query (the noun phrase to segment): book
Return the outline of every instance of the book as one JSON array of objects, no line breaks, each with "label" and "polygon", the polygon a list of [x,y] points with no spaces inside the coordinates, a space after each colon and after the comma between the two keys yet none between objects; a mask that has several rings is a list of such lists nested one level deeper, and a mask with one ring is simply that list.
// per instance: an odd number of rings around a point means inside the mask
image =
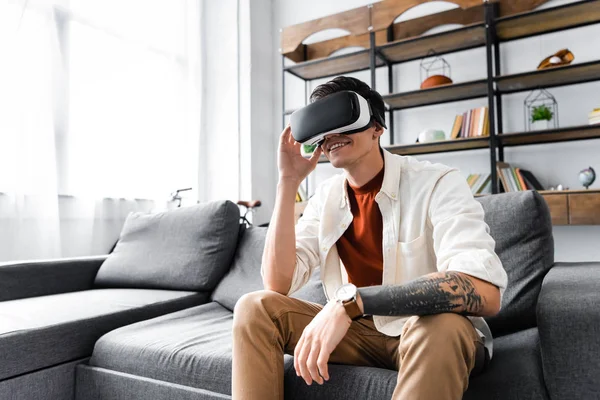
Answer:
[{"label": "book", "polygon": [[479,194],[484,193],[488,193],[487,189],[489,189],[489,193],[491,193],[491,175],[489,172],[486,176],[486,177],[481,185],[477,190],[476,193]]},{"label": "book", "polygon": [[473,136],[477,137],[481,136],[482,121],[483,115],[484,117],[483,111],[483,107],[480,107],[476,109],[475,114],[475,121],[474,132]]},{"label": "book", "polygon": [[510,168],[510,164],[503,162],[497,162],[497,175],[500,180],[501,183],[505,193],[511,191],[511,187],[510,187],[503,170]]},{"label": "book", "polygon": [[460,130],[462,126],[463,115],[462,114],[458,114],[455,118],[453,127],[451,133],[451,138],[454,139],[458,138],[460,133]]},{"label": "book", "polygon": [[468,111],[464,113],[465,117],[465,119],[463,125],[463,129],[461,133],[461,137],[466,138],[468,137],[468,128],[470,120],[470,115],[469,111]]},{"label": "book", "polygon": [[503,168],[502,171],[509,187],[509,191],[514,192],[518,191],[513,180],[512,173],[511,174],[511,169],[510,167],[508,168]]},{"label": "book", "polygon": [[476,137],[477,123],[479,116],[479,110],[480,109],[476,108],[471,110],[472,117],[470,131],[470,137]]},{"label": "book", "polygon": [[482,177],[482,174],[475,174],[475,179],[472,180],[470,184],[471,191],[474,193],[475,191],[475,187]]},{"label": "book", "polygon": [[482,190],[477,193],[478,194],[491,194],[492,190],[491,189],[491,173],[490,175],[490,179],[488,179],[486,184],[483,186]]},{"label": "book", "polygon": [[482,110],[480,122],[480,126],[478,132],[478,136],[488,136],[485,134],[488,121],[488,116],[489,112],[488,111],[488,107],[482,107]]},{"label": "book", "polygon": [[487,173],[488,174],[482,174],[476,183],[474,184],[473,189],[473,193],[476,194],[480,194],[484,188],[488,183],[489,182],[491,182],[491,174]]},{"label": "book", "polygon": [[589,117],[591,118],[596,116],[600,116],[600,108],[595,108],[591,113],[590,111]]},{"label": "book", "polygon": [[526,183],[528,183],[532,189],[539,190],[545,190],[544,188],[531,172],[527,170],[521,168],[520,172],[522,175]]},{"label": "book", "polygon": [[517,191],[527,190],[525,188],[521,186],[520,181],[517,176],[516,172],[516,168],[512,168],[510,169],[511,175],[512,180],[513,178],[513,183],[516,190]]},{"label": "book", "polygon": [[522,176],[520,168],[515,168],[515,171],[521,187],[522,189],[520,190],[529,190]]},{"label": "book", "polygon": [[473,179],[470,185],[472,193],[475,194],[477,189],[481,184],[483,178],[484,179],[485,178],[484,174],[475,174],[476,179]]},{"label": "book", "polygon": [[484,123],[484,129],[482,135],[483,136],[489,136],[489,112],[486,106],[485,118]]}]

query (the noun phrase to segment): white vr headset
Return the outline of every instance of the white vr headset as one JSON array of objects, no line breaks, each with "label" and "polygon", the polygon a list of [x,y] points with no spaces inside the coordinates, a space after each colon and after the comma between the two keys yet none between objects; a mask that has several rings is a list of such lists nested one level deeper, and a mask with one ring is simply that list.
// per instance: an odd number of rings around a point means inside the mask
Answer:
[{"label": "white vr headset", "polygon": [[350,134],[363,131],[371,126],[374,120],[384,127],[386,126],[382,116],[374,114],[368,101],[356,92],[350,91],[340,91],[316,101],[292,113],[290,120],[292,135],[297,142],[308,145],[321,144],[326,135],[335,133]]}]

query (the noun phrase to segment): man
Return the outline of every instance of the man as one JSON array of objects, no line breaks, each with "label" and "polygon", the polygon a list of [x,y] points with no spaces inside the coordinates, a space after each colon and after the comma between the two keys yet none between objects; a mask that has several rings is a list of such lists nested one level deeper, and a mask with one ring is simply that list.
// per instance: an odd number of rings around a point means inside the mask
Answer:
[{"label": "man", "polygon": [[[281,134],[278,157],[279,179],[275,207],[267,234],[261,269],[265,290],[247,294],[239,300],[234,311],[232,395],[235,400],[283,399],[283,353],[293,354],[296,374],[308,384],[325,384],[329,377],[327,362],[395,369],[399,371],[393,399],[460,399],[467,388],[469,375],[492,355],[491,332],[481,317],[496,315],[507,280],[484,217],[482,206],[473,197],[464,177],[454,168],[392,154],[380,147],[379,140],[384,128],[384,106],[381,96],[358,79],[338,77],[314,89],[311,103],[344,89],[356,92],[368,101],[374,117],[370,127],[359,133],[327,135],[310,159],[302,157],[299,143],[295,141],[289,125]],[[314,168],[322,152],[332,165],[345,171],[322,183],[311,198],[303,215],[294,228],[294,202],[298,186]],[[328,301],[324,306],[288,297],[306,283],[314,270],[319,267]]]}]

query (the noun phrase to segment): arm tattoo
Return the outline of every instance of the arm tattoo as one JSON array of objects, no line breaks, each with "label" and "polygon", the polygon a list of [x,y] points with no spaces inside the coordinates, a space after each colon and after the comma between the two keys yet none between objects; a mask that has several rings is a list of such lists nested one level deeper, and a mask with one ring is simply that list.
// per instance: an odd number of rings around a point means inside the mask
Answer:
[{"label": "arm tattoo", "polygon": [[364,304],[365,314],[390,316],[409,315],[425,315],[452,312],[464,315],[478,315],[482,312],[485,300],[476,290],[471,280],[466,275],[455,272],[445,272],[427,275],[402,285],[392,285],[363,287],[358,289]]}]

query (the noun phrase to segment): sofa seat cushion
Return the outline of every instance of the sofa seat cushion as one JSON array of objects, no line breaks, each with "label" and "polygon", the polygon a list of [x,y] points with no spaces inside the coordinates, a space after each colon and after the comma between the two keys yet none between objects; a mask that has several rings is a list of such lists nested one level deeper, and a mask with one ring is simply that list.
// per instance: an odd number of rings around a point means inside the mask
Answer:
[{"label": "sofa seat cushion", "polygon": [[207,304],[166,315],[120,328],[106,334],[98,340],[89,363],[90,365],[163,381],[207,390],[230,395],[231,389],[231,364],[232,344],[231,333],[234,314],[214,301]]},{"label": "sofa seat cushion", "polygon": [[[123,327],[108,333],[98,340],[89,364],[110,370],[230,395],[231,391],[232,324],[233,314],[217,302],[203,305]],[[464,399],[501,399],[512,398],[547,399],[541,368],[538,331],[533,328],[496,339],[494,357],[486,373],[472,379],[469,389],[465,395]],[[329,364],[330,381],[323,386],[315,385],[307,386],[295,373],[292,356],[285,355],[285,399],[342,399],[349,398],[366,399],[391,398],[397,379],[397,371],[374,368]]]},{"label": "sofa seat cushion", "polygon": [[138,289],[99,289],[0,302],[0,352],[2,359],[0,366],[0,380],[12,377],[72,360],[89,356],[97,339],[105,333],[121,326],[204,303],[208,297],[206,293],[160,290]]}]

